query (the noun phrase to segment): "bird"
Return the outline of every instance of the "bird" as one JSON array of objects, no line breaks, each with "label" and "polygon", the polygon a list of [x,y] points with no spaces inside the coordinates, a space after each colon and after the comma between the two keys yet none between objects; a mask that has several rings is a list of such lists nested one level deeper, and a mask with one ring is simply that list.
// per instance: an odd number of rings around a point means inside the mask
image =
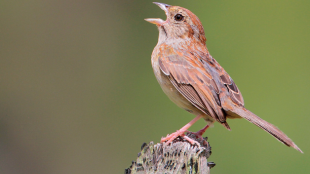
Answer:
[{"label": "bird", "polygon": [[231,130],[229,125],[226,119],[244,118],[270,134],[288,147],[292,147],[303,153],[301,149],[285,134],[275,126],[262,119],[244,107],[244,100],[240,91],[231,77],[210,54],[206,46],[206,39],[204,29],[201,22],[197,16],[188,9],[178,6],[174,6],[163,3],[153,2],[157,5],[165,12],[167,18],[165,21],[159,18],[147,18],[146,21],[156,25],[159,31],[158,42],[152,53],[151,60],[152,66],[155,76],[163,91],[168,97],[173,102],[178,106],[197,116],[182,128],[160,140],[161,142],[169,144],[179,136],[184,138],[194,145],[196,141],[191,139],[184,134],[188,132],[188,128],[192,126],[195,122],[202,118],[207,122],[206,126],[194,134],[201,138],[207,128],[215,122],[218,122],[227,129]]}]

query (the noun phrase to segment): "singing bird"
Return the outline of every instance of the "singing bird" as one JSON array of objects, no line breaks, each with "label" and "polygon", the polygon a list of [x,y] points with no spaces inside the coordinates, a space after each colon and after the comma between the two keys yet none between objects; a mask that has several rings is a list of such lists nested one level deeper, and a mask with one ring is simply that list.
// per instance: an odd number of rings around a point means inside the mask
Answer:
[{"label": "singing bird", "polygon": [[197,16],[187,9],[162,3],[153,2],[165,11],[167,18],[165,21],[158,18],[149,18],[144,20],[157,25],[159,32],[158,42],[153,51],[151,59],[153,70],[157,80],[165,94],[178,106],[195,115],[195,118],[179,130],[161,139],[161,142],[171,143],[177,136],[182,136],[192,143],[196,142],[185,135],[188,128],[201,118],[207,121],[208,125],[195,134],[200,137],[210,125],[216,121],[223,125],[226,129],[231,130],[225,119],[243,118],[263,129],[284,144],[294,148],[303,153],[293,141],[275,126],[262,119],[244,107],[244,101],[239,89],[229,75],[210,54],[206,46],[206,39],[203,27]]}]

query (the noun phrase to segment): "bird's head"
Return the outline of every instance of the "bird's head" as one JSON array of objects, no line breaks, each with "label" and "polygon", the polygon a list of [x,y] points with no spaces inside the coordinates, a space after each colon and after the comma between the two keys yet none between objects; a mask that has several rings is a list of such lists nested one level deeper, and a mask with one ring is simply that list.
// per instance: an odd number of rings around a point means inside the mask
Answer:
[{"label": "bird's head", "polygon": [[200,21],[197,16],[187,9],[177,6],[173,6],[166,4],[162,3],[154,2],[154,4],[158,5],[161,9],[165,11],[167,18],[165,21],[161,19],[157,18],[150,18],[144,19],[147,21],[151,23],[156,24],[159,30],[159,42],[166,41],[170,41],[171,39],[176,40],[180,39],[184,40],[191,39],[196,39],[200,42],[204,44],[205,44],[206,40],[204,30],[202,25]]}]

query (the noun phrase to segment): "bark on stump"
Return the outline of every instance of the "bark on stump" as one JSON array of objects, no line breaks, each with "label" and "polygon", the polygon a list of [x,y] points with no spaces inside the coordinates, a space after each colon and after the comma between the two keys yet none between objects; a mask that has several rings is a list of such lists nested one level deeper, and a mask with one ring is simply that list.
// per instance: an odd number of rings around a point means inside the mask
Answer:
[{"label": "bark on stump", "polygon": [[202,140],[198,139],[195,135],[189,133],[186,135],[200,143],[200,145],[192,145],[186,140],[181,137],[179,137],[173,141],[170,145],[168,145],[161,143],[155,144],[151,142],[148,144],[144,143],[141,147],[141,152],[138,153],[138,157],[136,161],[133,161],[131,166],[127,169],[125,169],[125,174],[164,174],[162,173],[171,174],[209,174],[211,168],[216,165],[212,162],[207,162],[207,158],[211,155],[211,147],[207,141],[207,137]]}]

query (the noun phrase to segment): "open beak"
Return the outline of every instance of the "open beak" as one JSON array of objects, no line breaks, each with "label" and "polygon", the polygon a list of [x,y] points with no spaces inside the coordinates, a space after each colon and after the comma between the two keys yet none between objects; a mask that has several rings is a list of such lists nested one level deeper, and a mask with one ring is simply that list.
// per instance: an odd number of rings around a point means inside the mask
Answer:
[{"label": "open beak", "polygon": [[[157,25],[162,25],[165,21],[161,19],[157,18],[149,18],[145,19],[146,21]],[[170,6],[170,5],[162,3],[154,2],[153,3],[157,5],[161,8],[161,9],[165,11],[165,12],[168,17],[168,9]]]}]

